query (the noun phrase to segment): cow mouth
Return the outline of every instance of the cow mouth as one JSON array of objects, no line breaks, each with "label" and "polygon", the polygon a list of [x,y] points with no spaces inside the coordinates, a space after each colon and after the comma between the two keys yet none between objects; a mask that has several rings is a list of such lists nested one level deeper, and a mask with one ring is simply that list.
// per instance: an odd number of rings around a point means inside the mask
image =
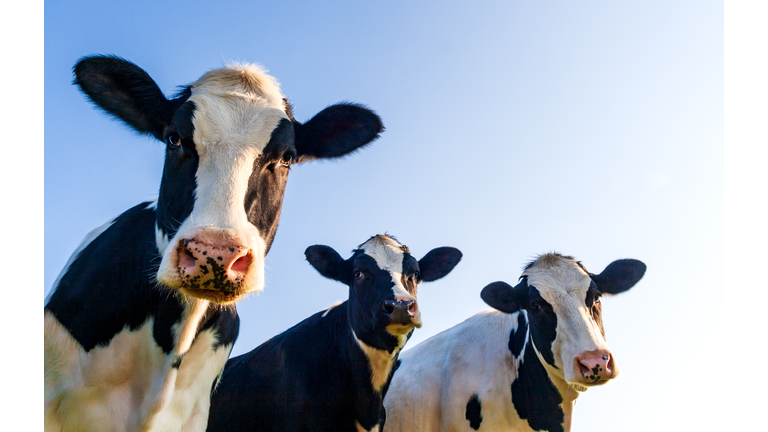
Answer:
[{"label": "cow mouth", "polygon": [[406,324],[402,323],[393,323],[386,326],[387,332],[393,335],[399,336],[400,335],[405,335],[412,331],[415,327],[414,323],[410,323]]},{"label": "cow mouth", "polygon": [[181,292],[192,297],[211,301],[217,303],[224,304],[237,302],[246,294],[241,291],[227,291],[204,289],[186,287],[180,289]]}]

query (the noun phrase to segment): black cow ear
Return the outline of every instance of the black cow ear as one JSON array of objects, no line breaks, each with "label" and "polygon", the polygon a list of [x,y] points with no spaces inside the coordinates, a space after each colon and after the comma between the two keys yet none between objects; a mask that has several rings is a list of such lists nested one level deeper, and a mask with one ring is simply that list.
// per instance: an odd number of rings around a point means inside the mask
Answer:
[{"label": "black cow ear", "polygon": [[297,162],[302,162],[315,159],[334,158],[346,155],[375,140],[384,129],[381,119],[375,113],[361,105],[355,104],[337,104],[324,109],[304,124],[295,123],[296,131]]},{"label": "black cow ear", "polygon": [[305,252],[305,256],[308,262],[323,276],[343,283],[349,285],[351,281],[352,276],[348,270],[348,264],[333,248],[322,245],[315,245],[307,248]]},{"label": "black cow ear", "polygon": [[603,272],[598,275],[592,275],[591,278],[596,284],[599,291],[606,294],[617,294],[628,290],[636,284],[643,276],[646,270],[646,266],[643,262],[633,259],[621,259],[613,262],[607,266]]},{"label": "black cow ear", "polygon": [[184,100],[178,99],[168,101],[152,78],[143,70],[129,61],[113,56],[91,56],[82,58],[73,68],[74,81],[92,102],[111,115],[121,120],[141,134],[150,134],[161,141],[166,128],[170,123],[174,113]]},{"label": "black cow ear", "polygon": [[491,283],[483,288],[480,295],[483,301],[490,306],[502,312],[509,313],[517,312],[523,305],[518,300],[516,290],[512,286],[505,282],[501,281]]},{"label": "black cow ear", "polygon": [[462,257],[462,253],[458,249],[451,247],[440,247],[432,250],[425,255],[422,259],[418,261],[420,274],[419,281],[430,282],[439,279],[447,275],[458,264]]}]

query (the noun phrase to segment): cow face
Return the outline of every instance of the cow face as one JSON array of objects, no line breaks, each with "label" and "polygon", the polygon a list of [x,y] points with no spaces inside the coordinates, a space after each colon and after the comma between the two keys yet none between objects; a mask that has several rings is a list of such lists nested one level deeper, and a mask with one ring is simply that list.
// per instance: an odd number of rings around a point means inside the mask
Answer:
[{"label": "cow face", "polygon": [[607,346],[602,322],[600,297],[604,294],[615,294],[626,291],[637,283],[644,274],[646,267],[641,261],[628,259],[613,262],[599,275],[591,274],[577,261],[570,257],[552,253],[541,256],[526,266],[519,284],[514,288],[503,282],[492,283],[483,289],[481,296],[489,305],[504,312],[511,313],[524,309],[530,323],[530,337],[537,354],[550,373],[563,379],[576,390],[583,391],[589,386],[602,384],[617,376],[619,372],[614,358]]},{"label": "cow face", "polygon": [[327,246],[310,246],[305,253],[307,259],[322,275],[349,285],[349,314],[352,328],[358,340],[373,348],[386,349],[391,353],[395,347],[401,347],[414,328],[421,327],[421,315],[417,301],[417,287],[420,282],[437,280],[448,274],[461,259],[462,253],[455,248],[445,247],[434,249],[417,262],[406,247],[389,235],[376,235],[358,247],[349,259],[343,260],[336,251]]},{"label": "cow face", "polygon": [[141,133],[152,135],[166,144],[165,164],[156,209],[157,216],[156,239],[162,257],[157,274],[159,282],[182,293],[222,303],[234,302],[246,294],[263,289],[264,258],[270,247],[277,229],[285,186],[291,165],[308,160],[343,156],[374,140],[382,130],[381,120],[374,113],[358,105],[342,104],[329,107],[304,124],[295,121],[276,81],[257,66],[235,64],[209,72],[168,101],[147,73],[130,62],[114,57],[95,56],[83,59],[74,68],[75,82],[95,104]]}]

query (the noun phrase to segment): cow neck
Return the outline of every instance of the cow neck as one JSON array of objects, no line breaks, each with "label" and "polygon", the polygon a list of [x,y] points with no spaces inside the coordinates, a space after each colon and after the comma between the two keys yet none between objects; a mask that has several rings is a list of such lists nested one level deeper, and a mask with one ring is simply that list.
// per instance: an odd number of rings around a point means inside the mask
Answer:
[{"label": "cow neck", "polygon": [[564,418],[563,427],[565,432],[569,432],[571,428],[571,424],[573,409],[575,402],[580,393],[567,383],[561,370],[552,366],[544,359],[542,355],[536,347],[532,337],[529,336],[530,347],[531,346],[539,361],[544,367],[551,382],[557,389],[563,399],[561,406],[563,410]]},{"label": "cow neck", "polygon": [[[353,411],[356,415],[356,426],[359,431],[377,431],[383,405],[383,400],[389,386],[399,353],[407,338],[406,334],[398,338],[400,343],[391,353],[387,350],[374,348],[359,339],[351,326],[351,321],[347,319],[350,341],[358,349],[352,348],[349,357],[353,367],[348,368],[353,388],[353,392],[356,396],[353,400],[354,407]],[[349,312],[345,306],[343,312],[348,318]],[[358,368],[353,365],[360,365]]]},{"label": "cow neck", "polygon": [[210,305],[209,301],[200,299],[190,298],[184,305],[181,321],[173,325],[174,345],[171,355],[166,356],[166,360],[163,366],[161,384],[153,387],[151,394],[143,402],[141,408],[143,422],[140,430],[152,430],[155,415],[159,413],[169,404],[173,397],[179,370],[178,366],[192,345],[208,309]]}]

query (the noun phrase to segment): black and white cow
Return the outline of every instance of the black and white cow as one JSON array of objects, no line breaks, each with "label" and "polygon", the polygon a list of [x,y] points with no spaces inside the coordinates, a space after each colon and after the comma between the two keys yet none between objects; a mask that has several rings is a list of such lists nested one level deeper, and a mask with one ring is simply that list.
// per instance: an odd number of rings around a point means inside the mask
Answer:
[{"label": "black and white cow", "polygon": [[237,431],[283,432],[307,431],[345,432],[378,431],[383,418],[382,400],[387,390],[398,355],[415,328],[421,326],[421,316],[416,299],[418,283],[437,280],[448,274],[461,259],[460,250],[448,247],[434,249],[417,262],[407,248],[388,235],[377,235],[360,245],[349,259],[343,260],[335,250],[326,246],[311,246],[306,251],[307,260],[324,276],[349,285],[349,300],[317,313],[246,354],[229,360],[220,382],[212,395],[208,432]]},{"label": "black and white cow", "polygon": [[646,267],[641,261],[626,259],[613,262],[599,275],[591,274],[572,257],[552,253],[542,255],[526,266],[519,284],[513,287],[503,282],[495,282],[482,289],[481,298],[496,310],[482,312],[402,353],[400,365],[392,381],[385,403],[387,414],[386,432],[480,431],[569,431],[575,398],[590,387],[603,384],[618,375],[617,363],[606,345],[601,315],[600,295],[621,293],[635,285],[644,275]]},{"label": "black and white cow", "polygon": [[328,107],[304,124],[295,121],[275,79],[255,65],[231,65],[207,73],[169,100],[145,71],[125,60],[107,55],[83,58],[74,68],[75,82],[97,106],[139,132],[166,143],[165,163],[158,199],[135,206],[89,234],[60,275],[45,306],[45,431],[203,431],[206,426],[211,388],[225,364],[238,333],[239,320],[233,303],[247,294],[263,289],[264,258],[275,236],[290,166],[307,160],[344,156],[377,138],[383,127],[378,116],[359,105],[341,104]]}]

